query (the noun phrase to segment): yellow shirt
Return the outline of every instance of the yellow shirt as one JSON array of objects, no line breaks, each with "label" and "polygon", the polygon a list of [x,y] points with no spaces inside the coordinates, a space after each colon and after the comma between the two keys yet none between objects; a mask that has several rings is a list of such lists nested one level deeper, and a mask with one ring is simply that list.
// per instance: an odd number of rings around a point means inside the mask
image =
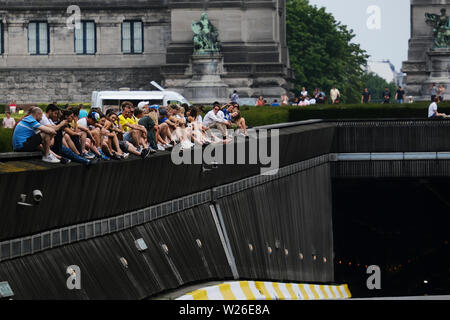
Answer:
[{"label": "yellow shirt", "polygon": [[132,129],[127,126],[125,126],[126,124],[135,125],[139,123],[135,117],[130,118],[126,118],[122,115],[120,115],[118,119],[119,119],[119,123],[121,128],[124,132],[127,132],[131,130]]}]

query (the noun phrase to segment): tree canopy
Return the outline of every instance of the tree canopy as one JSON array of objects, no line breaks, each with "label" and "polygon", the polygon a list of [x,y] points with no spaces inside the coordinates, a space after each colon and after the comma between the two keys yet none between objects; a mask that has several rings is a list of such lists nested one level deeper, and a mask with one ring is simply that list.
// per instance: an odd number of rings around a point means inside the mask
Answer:
[{"label": "tree canopy", "polygon": [[336,21],[334,17],[322,8],[310,5],[308,0],[286,0],[287,16],[287,39],[290,56],[291,68],[296,72],[295,87],[297,92],[304,86],[311,91],[318,87],[327,93],[334,85],[340,90],[344,102],[351,103],[358,102],[363,87],[364,65],[366,65],[368,56],[365,51],[361,49],[359,45],[351,42],[355,36],[352,30],[348,30],[346,26]]}]

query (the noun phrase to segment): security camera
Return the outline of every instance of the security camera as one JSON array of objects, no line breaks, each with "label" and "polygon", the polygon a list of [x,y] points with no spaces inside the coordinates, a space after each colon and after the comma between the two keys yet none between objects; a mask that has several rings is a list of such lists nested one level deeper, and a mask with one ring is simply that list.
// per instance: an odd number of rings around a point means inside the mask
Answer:
[{"label": "security camera", "polygon": [[43,195],[41,191],[39,190],[34,190],[33,193],[33,199],[35,203],[37,203],[41,202],[41,201],[43,197]]}]

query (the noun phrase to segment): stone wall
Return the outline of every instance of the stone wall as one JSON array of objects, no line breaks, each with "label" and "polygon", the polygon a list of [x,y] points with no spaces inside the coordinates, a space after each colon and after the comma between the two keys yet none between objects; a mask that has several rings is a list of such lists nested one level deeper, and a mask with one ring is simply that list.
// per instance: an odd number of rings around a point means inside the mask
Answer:
[{"label": "stone wall", "polygon": [[153,80],[159,82],[161,81],[159,68],[150,68],[126,68],[104,69],[28,69],[0,70],[0,103],[7,103],[14,99],[19,103],[44,103],[56,101],[61,103],[66,102],[91,102],[92,91],[113,90],[117,90],[123,87],[127,87],[133,90],[154,90],[150,83]]}]

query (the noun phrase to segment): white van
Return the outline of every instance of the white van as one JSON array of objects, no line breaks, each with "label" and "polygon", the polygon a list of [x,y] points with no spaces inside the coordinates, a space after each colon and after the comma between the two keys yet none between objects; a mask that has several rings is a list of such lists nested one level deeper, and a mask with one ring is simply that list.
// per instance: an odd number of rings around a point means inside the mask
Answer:
[{"label": "white van", "polygon": [[156,91],[129,91],[125,90],[117,91],[94,91],[92,94],[92,104],[91,108],[98,108],[104,113],[109,109],[116,109],[120,108],[121,103],[125,101],[131,101],[136,107],[140,101],[148,101],[152,105],[167,106],[172,103],[177,104],[181,104],[185,103],[190,105],[187,99],[178,93],[172,91],[168,91],[162,88],[155,83],[151,83],[160,90]]}]

